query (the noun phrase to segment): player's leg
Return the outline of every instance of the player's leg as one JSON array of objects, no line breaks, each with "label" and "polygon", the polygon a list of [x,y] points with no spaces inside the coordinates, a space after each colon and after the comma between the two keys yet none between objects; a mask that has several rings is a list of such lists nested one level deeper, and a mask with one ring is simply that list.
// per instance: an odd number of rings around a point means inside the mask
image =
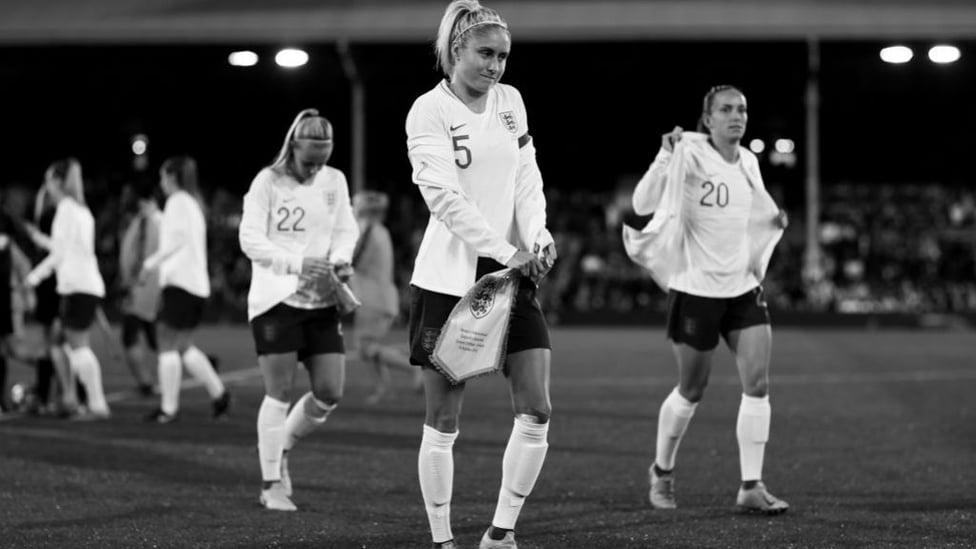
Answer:
[{"label": "player's leg", "polygon": [[212,401],[212,416],[216,419],[226,414],[230,404],[230,395],[207,355],[194,344],[194,334],[202,319],[206,299],[177,288],[170,294],[178,309],[177,318],[168,318],[168,324],[175,333],[177,349],[180,350],[182,363],[188,373],[203,384]]},{"label": "player's leg", "polygon": [[721,313],[721,302],[680,292],[670,291],[668,299],[667,335],[671,341],[679,372],[679,382],[664,400],[659,411],[655,459],[649,470],[649,499],[653,507],[660,509],[672,509],[676,507],[673,472],[677,451],[706,388],[710,374],[713,352],[719,341],[718,317]]},{"label": "player's leg", "polygon": [[96,311],[100,298],[85,294],[74,294],[67,296],[63,326],[66,344],[66,352],[71,369],[77,376],[87,395],[88,408],[90,413],[81,419],[106,419],[110,414],[103,388],[101,367],[97,357],[91,349],[89,335],[91,327],[95,320]]},{"label": "player's leg", "polygon": [[464,384],[453,385],[433,367],[430,358],[442,326],[459,298],[411,287],[411,305],[408,332],[410,348],[410,363],[423,369],[425,401],[425,419],[418,457],[418,475],[432,538],[435,546],[447,546],[453,543],[450,512],[453,493],[453,479],[454,473],[453,446],[459,434],[459,419],[463,402]]},{"label": "player's leg", "polygon": [[527,280],[521,280],[517,290],[509,327],[505,372],[509,382],[514,417],[512,430],[503,456],[501,485],[495,511],[490,527],[483,536],[480,545],[482,549],[515,547],[514,531],[517,520],[525,500],[532,491],[544,464],[548,448],[548,433],[552,411],[550,396],[551,343],[546,322],[536,297],[537,287]]},{"label": "player's leg", "polygon": [[286,424],[290,399],[288,394],[293,385],[296,368],[296,357],[294,351],[274,354],[259,354],[258,361],[264,382],[265,392],[257,417],[257,427],[258,449],[262,479],[260,502],[265,508],[273,510],[290,511],[296,510],[282,481],[281,470],[286,434]]},{"label": "player's leg", "polygon": [[481,540],[480,548],[513,547],[515,525],[525,500],[532,491],[547,456],[549,422],[552,412],[549,390],[551,352],[547,347],[524,350],[509,354],[507,358],[507,369],[514,415],[513,427],[503,456],[501,484],[495,511],[490,527]]},{"label": "player's leg", "polygon": [[148,396],[152,394],[152,385],[144,369],[143,363],[145,358],[142,345],[140,343],[141,321],[138,317],[128,313],[123,315],[122,322],[122,342],[124,349],[125,362],[137,386],[137,390],[141,395]]},{"label": "player's leg", "polygon": [[736,504],[746,510],[774,514],[785,512],[789,507],[787,503],[774,497],[766,491],[762,477],[765,448],[770,432],[771,409],[768,393],[772,338],[768,314],[761,289],[757,289],[731,301],[729,317],[724,321],[723,330],[730,348],[734,352],[743,392],[738,413],[736,431],[740,457],[741,485]]}]

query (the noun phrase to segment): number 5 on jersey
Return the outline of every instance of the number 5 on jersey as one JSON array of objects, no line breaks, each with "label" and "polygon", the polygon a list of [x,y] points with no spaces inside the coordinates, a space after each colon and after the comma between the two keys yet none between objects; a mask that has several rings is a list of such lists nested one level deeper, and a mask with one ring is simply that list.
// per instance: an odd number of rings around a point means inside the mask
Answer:
[{"label": "number 5 on jersey", "polygon": [[462,144],[461,142],[469,139],[469,135],[458,135],[456,136],[452,136],[453,143],[456,153],[460,152],[463,157],[463,162],[457,153],[455,156],[455,163],[459,168],[464,169],[470,166],[472,158],[470,149]]}]

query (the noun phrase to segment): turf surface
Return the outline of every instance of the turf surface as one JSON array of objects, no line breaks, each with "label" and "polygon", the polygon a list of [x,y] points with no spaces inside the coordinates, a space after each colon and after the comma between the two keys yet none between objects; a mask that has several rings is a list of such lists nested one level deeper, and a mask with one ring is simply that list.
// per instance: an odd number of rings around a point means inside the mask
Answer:
[{"label": "turf surface", "polygon": [[[776,330],[772,386],[773,422],[764,475],[770,490],[793,506],[787,515],[769,518],[737,514],[733,508],[739,473],[734,428],[740,390],[728,351],[718,351],[710,386],[681,446],[676,473],[679,509],[670,512],[652,511],[646,501],[646,469],[652,459],[657,410],[675,380],[675,365],[660,329],[554,329],[553,418],[547,464],[521,516],[517,533],[520,548],[816,548],[841,547],[976,548],[976,337],[972,332]],[[429,535],[416,476],[416,456],[423,418],[423,398],[408,391],[406,376],[393,375],[399,392],[376,406],[364,405],[373,375],[362,363],[350,362],[346,398],[326,425],[296,448],[290,458],[298,513],[274,513],[259,508],[255,418],[262,393],[249,336],[244,327],[209,327],[199,337],[200,347],[218,356],[235,398],[229,421],[211,422],[205,392],[197,386],[184,390],[180,423],[148,426],[140,420],[157,402],[136,397],[124,367],[102,351],[107,390],[114,395],[112,420],[95,423],[7,416],[0,423],[0,547],[301,547],[356,548],[429,547]],[[512,423],[504,380],[493,376],[469,384],[455,456],[453,530],[462,548],[474,547],[491,518],[499,482],[501,457]],[[13,380],[30,378],[31,372],[15,366]]]}]

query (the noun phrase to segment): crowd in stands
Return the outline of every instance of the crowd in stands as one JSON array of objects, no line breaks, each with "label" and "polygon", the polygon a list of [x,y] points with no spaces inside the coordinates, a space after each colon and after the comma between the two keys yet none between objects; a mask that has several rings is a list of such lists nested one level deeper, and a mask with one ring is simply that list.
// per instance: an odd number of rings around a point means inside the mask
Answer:
[{"label": "crowd in stands", "polygon": [[[764,286],[767,299],[773,309],[795,311],[937,313],[976,313],[976,190],[936,184],[873,185],[838,183],[823,186],[819,237],[822,256],[817,270],[804,269],[805,232],[803,211],[790,211],[790,226],[774,254]],[[621,225],[629,213],[629,194],[618,191],[566,191],[551,187],[546,190],[550,225],[558,246],[559,260],[541,288],[543,307],[557,322],[560,314],[571,312],[627,313],[644,309],[665,310],[665,296],[642,270],[628,259],[621,244]],[[243,321],[250,265],[239,250],[237,234],[242,196],[213,186],[207,192],[212,290],[210,320]],[[119,237],[135,209],[129,185],[96,180],[86,181],[86,192],[97,221],[97,247],[103,275],[110,289],[116,287]],[[415,252],[426,226],[427,210],[411,187],[393,193],[388,221],[397,250],[397,282],[406,289]],[[3,194],[3,207],[11,213],[29,218],[32,188],[11,185]],[[407,292],[401,292],[406,310]]]}]

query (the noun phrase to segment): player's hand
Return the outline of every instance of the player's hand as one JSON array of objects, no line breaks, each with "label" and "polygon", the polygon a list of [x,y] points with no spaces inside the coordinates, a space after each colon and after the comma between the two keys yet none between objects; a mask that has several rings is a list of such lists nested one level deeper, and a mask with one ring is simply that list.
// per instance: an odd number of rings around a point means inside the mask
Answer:
[{"label": "player's hand", "polygon": [[787,212],[784,210],[780,210],[776,217],[774,218],[773,223],[776,227],[784,230],[788,227],[789,223]]},{"label": "player's hand", "polygon": [[673,152],[675,146],[681,139],[683,131],[683,128],[676,125],[672,131],[662,135],[662,148],[669,152]]},{"label": "player's hand", "polygon": [[338,279],[342,282],[348,282],[354,273],[354,268],[348,263],[338,263],[334,265],[334,271]]},{"label": "player's hand", "polygon": [[547,271],[553,267],[558,256],[556,250],[555,243],[550,242],[542,250],[540,256],[543,265]]},{"label": "player's hand", "polygon": [[541,260],[536,254],[520,250],[519,249],[507,262],[505,266],[519,270],[521,274],[535,280],[545,271]]},{"label": "player's hand", "polygon": [[32,289],[37,287],[41,281],[41,277],[34,272],[30,272],[24,280],[25,286]]},{"label": "player's hand", "polygon": [[136,278],[136,284],[140,286],[145,285],[148,281],[150,274],[150,270],[143,265],[140,270]]},{"label": "player's hand", "polygon": [[302,274],[309,275],[314,277],[325,276],[332,272],[333,266],[325,257],[304,257],[302,263]]}]

